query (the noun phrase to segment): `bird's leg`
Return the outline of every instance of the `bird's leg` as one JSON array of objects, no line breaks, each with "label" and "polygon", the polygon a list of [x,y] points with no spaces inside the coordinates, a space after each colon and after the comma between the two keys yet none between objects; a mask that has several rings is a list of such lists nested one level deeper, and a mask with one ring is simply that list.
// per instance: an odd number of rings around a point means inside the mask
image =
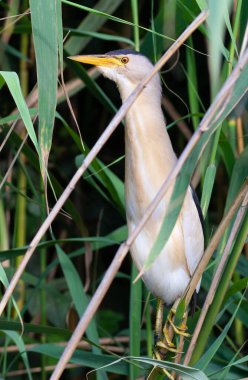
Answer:
[{"label": "bird's leg", "polygon": [[[156,317],[155,324],[155,337],[154,354],[154,358],[158,360],[164,360],[166,355],[168,351],[173,352],[177,354],[181,352],[177,350],[175,345],[172,341],[174,334],[176,333],[180,335],[180,338],[184,338],[185,334],[190,335],[185,332],[186,328],[185,319],[179,327],[175,325],[174,321],[174,317],[176,313],[176,308],[178,304],[174,304],[172,310],[170,311],[165,324],[163,328],[163,323],[164,305],[162,300],[158,298],[157,303]],[[175,373],[171,373],[165,369],[160,368],[160,371],[170,380],[174,380],[176,375]],[[159,370],[157,366],[152,370]],[[180,350],[182,346],[183,342],[180,343]]]},{"label": "bird's leg", "polygon": [[[187,317],[187,312],[184,313],[182,322],[177,327],[174,321],[176,313],[176,309],[178,305],[179,301],[180,300],[177,300],[169,312],[166,322],[163,329],[163,333],[165,340],[165,344],[170,346],[172,342],[171,339],[171,329],[172,329],[174,333],[172,335],[176,334],[180,336],[186,337],[190,337],[190,334],[186,332],[187,330],[187,323],[186,325]],[[179,353],[179,351],[175,349],[172,351]]]},{"label": "bird's leg", "polygon": [[155,343],[156,345],[157,341],[161,340],[162,336],[163,328],[163,318],[164,306],[163,302],[159,297],[157,300],[156,314],[155,325]]},{"label": "bird's leg", "polygon": [[161,342],[163,330],[163,318],[164,306],[163,301],[159,298],[157,299],[156,312],[155,324],[154,339],[154,358],[160,360],[162,360],[162,358],[164,355],[164,354],[163,351],[162,353],[158,344]]},{"label": "bird's leg", "polygon": [[[159,346],[160,342],[161,344],[163,329],[163,319],[164,305],[162,300],[158,298],[157,301],[156,315],[155,324],[155,337],[154,354],[154,358],[158,360],[163,360],[166,353],[166,349],[165,351],[164,348]],[[167,370],[163,368],[161,370],[168,379],[173,380],[174,380],[174,376],[171,375]],[[155,370],[158,368],[156,367],[153,369]]]},{"label": "bird's leg", "polygon": [[171,338],[168,338],[168,341],[165,341],[164,336],[163,319],[164,305],[162,300],[158,298],[157,305],[156,315],[155,326],[155,338],[154,353],[154,357],[159,360],[163,360],[168,350],[169,351],[176,352],[174,343],[171,341],[173,334],[173,329],[170,329],[170,332]]}]

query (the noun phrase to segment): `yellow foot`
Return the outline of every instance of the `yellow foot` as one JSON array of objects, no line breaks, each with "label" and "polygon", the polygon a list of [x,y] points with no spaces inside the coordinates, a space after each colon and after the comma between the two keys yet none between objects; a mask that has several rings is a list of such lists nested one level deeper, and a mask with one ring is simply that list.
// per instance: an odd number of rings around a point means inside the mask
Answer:
[{"label": "yellow foot", "polygon": [[[177,302],[174,304],[174,308],[171,309],[168,315],[164,327],[163,324],[163,304],[161,300],[158,300],[158,304],[157,311],[155,327],[155,345],[154,349],[155,353],[155,357],[164,360],[168,351],[176,354],[176,357],[180,357],[183,352],[183,337],[190,337],[190,335],[187,331],[187,327],[186,323],[187,317],[187,313],[184,314],[182,322],[178,327],[175,323],[175,316],[176,312]],[[180,340],[178,348],[173,342],[173,339],[175,335],[180,336]]]},{"label": "yellow foot", "polygon": [[185,322],[187,317],[186,313],[183,317],[183,322],[178,326],[175,325],[174,321],[175,313],[176,313],[175,309],[171,309],[171,310],[168,315],[166,322],[162,330],[162,336],[157,342],[155,346],[155,348],[162,356],[164,358],[166,354],[167,351],[172,352],[178,354],[182,354],[183,352],[176,347],[176,346],[172,341],[174,335],[176,335],[184,337],[190,337],[190,334],[186,332],[187,330],[187,326]]},{"label": "yellow foot", "polygon": [[169,342],[166,341],[166,339],[163,341],[158,341],[156,345],[156,348],[161,349],[165,351],[169,351],[175,353],[181,353],[183,352],[179,352],[176,347],[174,343],[169,340]]},{"label": "yellow foot", "polygon": [[155,351],[155,355],[158,359],[157,354],[158,354],[160,358],[160,360],[164,360],[164,358],[166,354],[167,351],[172,352],[178,354],[183,352],[178,351],[175,344],[172,341],[170,337],[169,331],[166,331],[164,328],[163,333],[164,331],[164,337],[160,339],[156,342],[154,350]]},{"label": "yellow foot", "polygon": [[173,309],[171,309],[167,318],[167,320],[163,330],[165,336],[166,336],[167,324],[169,324],[172,328],[173,329],[175,334],[184,336],[185,337],[190,337],[190,334],[186,332],[187,330],[187,326],[185,322],[185,321],[187,317],[186,313],[183,317],[183,320],[181,324],[178,326],[175,325],[173,319],[175,315],[176,311]]},{"label": "yellow foot", "polygon": [[187,326],[185,322],[187,318],[187,314],[186,313],[184,314],[182,323],[178,326],[175,325],[174,321],[174,317],[176,313],[176,311],[175,309],[171,309],[167,317],[167,320],[163,329],[163,332],[165,337],[168,335],[168,331],[170,327],[170,325],[175,334],[184,336],[185,337],[190,337],[190,334],[186,332],[187,330]]}]

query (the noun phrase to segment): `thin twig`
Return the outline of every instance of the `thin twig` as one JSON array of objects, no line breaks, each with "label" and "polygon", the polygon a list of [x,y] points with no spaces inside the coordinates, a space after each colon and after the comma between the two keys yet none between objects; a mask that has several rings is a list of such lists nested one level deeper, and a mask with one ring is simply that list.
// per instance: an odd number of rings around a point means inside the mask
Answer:
[{"label": "thin twig", "polygon": [[[6,21],[4,26],[0,33],[1,35],[2,33],[2,37],[1,39],[3,43],[7,45],[11,36],[11,31],[8,31],[8,29],[13,29],[14,25],[15,24],[25,16],[31,13],[29,9],[29,7],[24,13],[16,15],[8,16],[0,19],[0,21],[4,20]],[[10,20],[13,19],[15,20]]]},{"label": "thin twig", "polygon": [[7,20],[12,18],[16,18],[16,21],[19,21],[19,19],[31,13],[29,9],[26,10],[26,11],[20,14],[13,15],[0,18],[0,21]]},{"label": "thin twig", "polygon": [[247,210],[248,200],[248,187],[247,182],[245,188],[246,193],[236,218],[230,234],[226,245],[220,261],[214,276],[209,290],[200,315],[195,328],[194,333],[192,338],[184,360],[184,364],[187,365],[191,358],[193,352],[200,332],[206,316],[209,308],[212,302],[220,279],[223,272],[223,270],[228,259],[228,256],[235,237],[240,226],[244,216]]},{"label": "thin twig", "polygon": [[[110,345],[115,351],[117,347],[118,348],[120,348],[123,352],[123,344],[128,345],[130,340],[128,336],[117,336],[113,338],[105,337],[103,337],[99,339],[99,344],[104,348],[109,349]],[[15,345],[11,345],[7,347],[0,347],[0,352],[1,354],[6,352],[11,353],[15,353],[19,351],[19,348]],[[83,340],[79,342],[78,347],[79,348],[86,350],[90,350],[92,349],[92,345],[88,342],[84,340]],[[34,343],[30,344],[26,344],[25,347],[25,351],[30,350],[38,345],[36,344],[38,343]],[[60,342],[56,342],[56,345],[64,347],[66,346],[68,342],[66,341],[62,341]]]},{"label": "thin twig", "polygon": [[16,119],[12,124],[7,133],[3,141],[2,140],[2,144],[0,146],[0,154],[1,152],[8,140],[15,127],[17,123],[18,119]]},{"label": "thin twig", "polygon": [[175,121],[181,132],[185,137],[188,142],[192,136],[192,133],[186,123],[181,119],[181,115],[178,112],[174,106],[166,96],[163,96],[162,99],[162,105],[171,118]]},{"label": "thin twig", "polygon": [[[67,104],[70,111],[72,117],[76,126],[78,133],[81,145],[83,150],[85,150],[82,137],[80,128],[75,114],[72,106],[71,103],[68,92],[67,92],[65,83],[64,78],[64,76],[63,67],[60,68],[61,84],[60,82],[62,89],[63,89]],[[62,59],[63,61],[63,58]]]},{"label": "thin twig", "polygon": [[[9,377],[17,377],[25,375],[27,375],[27,370],[25,369],[20,369],[18,370],[12,371],[8,371],[8,373],[4,376]],[[39,367],[29,368],[29,371],[34,374],[35,373],[40,373],[42,369],[40,366]],[[83,365],[79,364],[67,364],[66,369],[80,368]],[[48,372],[52,372],[55,367],[54,365],[50,365],[45,367],[46,374]]]},{"label": "thin twig", "polygon": [[28,134],[26,134],[22,142],[19,147],[17,152],[12,161],[7,171],[0,184],[0,190],[1,190],[11,171],[16,161],[19,156],[22,149],[28,137]]},{"label": "thin twig", "polygon": [[242,120],[241,116],[236,119],[236,125],[237,143],[237,150],[239,155],[243,152],[244,148],[244,138],[243,127]]}]

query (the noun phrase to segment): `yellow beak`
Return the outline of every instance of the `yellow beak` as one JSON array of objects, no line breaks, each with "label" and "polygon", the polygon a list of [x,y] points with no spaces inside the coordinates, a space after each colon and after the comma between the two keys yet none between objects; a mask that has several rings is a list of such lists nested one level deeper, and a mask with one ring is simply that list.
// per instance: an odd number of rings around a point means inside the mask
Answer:
[{"label": "yellow beak", "polygon": [[79,62],[87,64],[95,65],[96,66],[100,66],[112,68],[118,66],[123,66],[123,63],[116,57],[105,55],[76,55],[78,56],[73,56],[67,57],[70,59]]}]

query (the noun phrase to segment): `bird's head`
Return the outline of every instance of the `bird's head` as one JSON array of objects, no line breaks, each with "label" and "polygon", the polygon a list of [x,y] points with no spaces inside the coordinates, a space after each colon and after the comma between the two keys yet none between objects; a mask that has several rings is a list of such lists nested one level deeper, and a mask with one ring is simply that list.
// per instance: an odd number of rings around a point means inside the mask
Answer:
[{"label": "bird's head", "polygon": [[[80,55],[69,57],[71,59],[82,63],[95,65],[104,76],[114,81],[118,86],[123,98],[129,95],[138,84],[143,79],[150,73],[153,67],[152,63],[144,55],[132,50],[126,50],[124,49],[110,52],[102,55]],[[149,83],[150,91],[152,86],[160,87],[160,81],[158,73],[152,79]]]}]

